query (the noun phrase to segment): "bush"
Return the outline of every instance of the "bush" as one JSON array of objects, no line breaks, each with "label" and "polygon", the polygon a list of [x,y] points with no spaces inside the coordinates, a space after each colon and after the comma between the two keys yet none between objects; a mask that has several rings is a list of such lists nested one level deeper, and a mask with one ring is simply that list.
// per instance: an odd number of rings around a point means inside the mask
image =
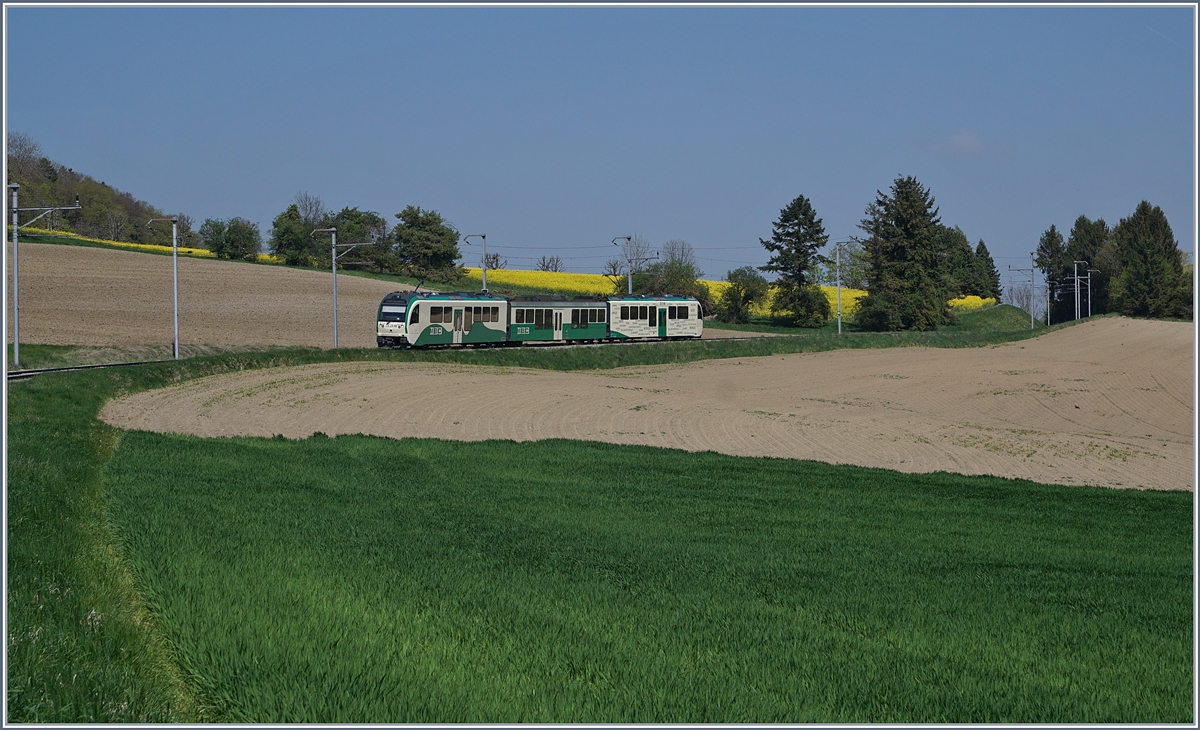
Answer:
[{"label": "bush", "polygon": [[811,284],[803,287],[791,287],[781,286],[774,300],[774,310],[792,317],[798,327],[821,327],[832,315],[832,308],[823,290],[817,285]]}]

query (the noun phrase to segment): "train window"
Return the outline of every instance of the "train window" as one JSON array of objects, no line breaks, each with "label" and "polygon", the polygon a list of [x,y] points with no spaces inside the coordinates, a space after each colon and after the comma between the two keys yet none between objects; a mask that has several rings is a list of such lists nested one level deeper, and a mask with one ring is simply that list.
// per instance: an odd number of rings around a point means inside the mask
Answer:
[{"label": "train window", "polygon": [[494,306],[496,307],[491,307],[491,321],[495,322],[499,322],[499,306]]},{"label": "train window", "polygon": [[580,309],[571,309],[571,323],[573,327],[578,327],[579,321]]},{"label": "train window", "polygon": [[588,311],[588,317],[589,323],[596,322],[597,320],[597,315],[598,309],[593,308]]},{"label": "train window", "polygon": [[525,309],[514,309],[514,323],[519,324],[525,324]]},{"label": "train window", "polygon": [[668,319],[676,319],[676,314],[677,310],[675,306],[668,306]]},{"label": "train window", "polygon": [[620,309],[620,320],[629,320],[629,306],[622,306]]},{"label": "train window", "polygon": [[544,310],[538,309],[534,310],[535,316],[535,328],[540,329],[543,327],[543,314]]},{"label": "train window", "polygon": [[649,326],[653,327],[657,327],[657,307],[652,305],[649,309]]},{"label": "train window", "polygon": [[678,319],[689,319],[690,306],[679,306],[678,309]]},{"label": "train window", "polygon": [[639,309],[639,315],[638,319],[643,320],[648,319],[648,307],[642,305]]},{"label": "train window", "polygon": [[410,323],[419,323],[420,319],[420,306],[421,305],[417,304],[412,306],[411,312],[411,316]]},{"label": "train window", "polygon": [[430,307],[430,323],[442,323],[442,307]]},{"label": "train window", "polygon": [[602,323],[605,322],[606,310],[602,309],[597,309],[597,321]]},{"label": "train window", "polygon": [[553,320],[553,310],[547,309],[543,310],[544,314],[544,329],[554,329]]}]

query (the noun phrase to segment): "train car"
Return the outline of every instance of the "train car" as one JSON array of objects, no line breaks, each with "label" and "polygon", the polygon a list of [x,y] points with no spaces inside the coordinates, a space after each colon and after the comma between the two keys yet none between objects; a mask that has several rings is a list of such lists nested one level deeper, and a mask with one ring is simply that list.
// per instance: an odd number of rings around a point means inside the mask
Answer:
[{"label": "train car", "polygon": [[609,337],[613,339],[641,338],[670,339],[699,339],[703,332],[702,312],[698,301],[691,297],[659,296],[638,296],[634,297],[610,297],[608,302],[610,310]]},{"label": "train car", "polygon": [[416,347],[545,342],[600,342],[621,339],[699,339],[703,332],[702,312],[698,301],[690,297],[656,296],[595,298],[525,297],[509,300],[502,297],[468,293],[444,294],[408,292],[393,292],[384,297],[379,306],[377,317],[377,343],[379,347]]},{"label": "train car", "polygon": [[508,301],[502,297],[468,293],[443,294],[408,292],[393,292],[384,297],[379,306],[377,317],[377,345],[381,347],[415,347],[461,345],[483,345],[507,342]]},{"label": "train car", "polygon": [[509,301],[511,315],[508,329],[510,342],[565,341],[600,341],[607,338],[608,308],[607,302],[600,299],[581,297],[569,300],[562,297],[527,297]]}]

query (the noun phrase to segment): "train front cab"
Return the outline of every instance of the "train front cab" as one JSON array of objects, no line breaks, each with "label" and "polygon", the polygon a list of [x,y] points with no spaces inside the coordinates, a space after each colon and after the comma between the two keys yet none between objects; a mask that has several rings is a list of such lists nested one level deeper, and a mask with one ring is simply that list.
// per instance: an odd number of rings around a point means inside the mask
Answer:
[{"label": "train front cab", "polygon": [[382,347],[407,347],[410,343],[408,339],[406,323],[408,314],[408,306],[413,294],[402,292],[392,292],[384,297],[379,306],[377,313],[377,346]]},{"label": "train front cab", "polygon": [[[487,345],[505,342],[505,325],[508,315],[507,301],[500,297],[469,294],[410,295],[405,313],[404,342],[415,347],[462,345]],[[380,336],[380,346],[387,346]]]}]

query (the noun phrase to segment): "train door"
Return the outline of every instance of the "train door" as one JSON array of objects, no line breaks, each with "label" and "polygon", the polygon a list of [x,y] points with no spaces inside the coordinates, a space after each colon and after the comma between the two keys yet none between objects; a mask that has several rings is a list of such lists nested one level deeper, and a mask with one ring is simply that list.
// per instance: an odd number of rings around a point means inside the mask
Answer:
[{"label": "train door", "polygon": [[464,308],[463,316],[462,337],[464,342],[470,339],[470,335],[472,330],[475,319],[473,313],[477,308],[473,309],[472,307],[468,306]]},{"label": "train door", "polygon": [[553,315],[554,333],[553,337],[555,341],[563,339],[562,325],[563,319],[562,312],[559,310],[555,310]]},{"label": "train door", "polygon": [[452,340],[453,344],[462,344],[463,338],[463,310],[456,307],[453,311],[453,331]]},{"label": "train door", "polygon": [[663,338],[667,336],[667,308],[658,308],[658,337]]}]

